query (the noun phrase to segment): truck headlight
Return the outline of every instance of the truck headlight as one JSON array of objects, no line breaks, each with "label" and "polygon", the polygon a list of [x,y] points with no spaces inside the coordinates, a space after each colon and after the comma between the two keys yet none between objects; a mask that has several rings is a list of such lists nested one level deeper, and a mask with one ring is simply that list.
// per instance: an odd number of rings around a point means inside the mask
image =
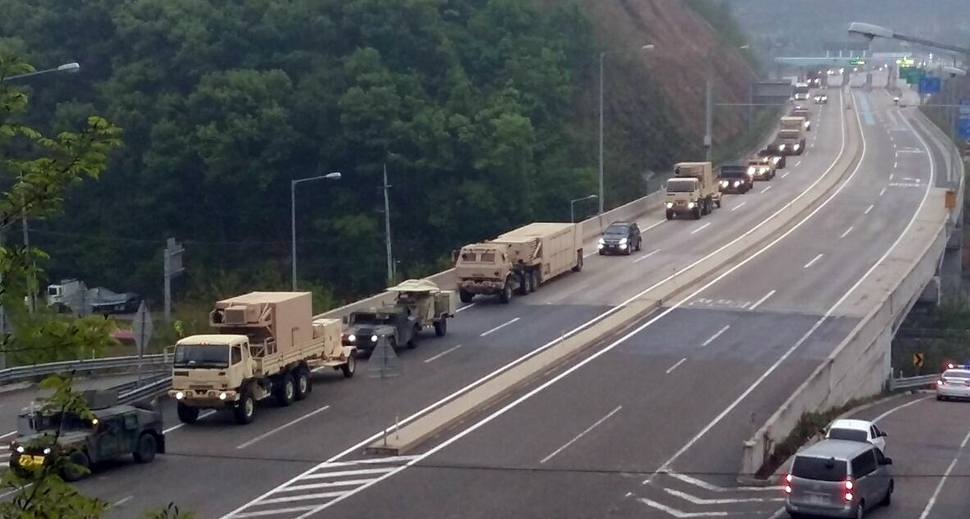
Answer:
[{"label": "truck headlight", "polygon": [[669,209],[672,208],[674,204],[671,202],[667,202],[665,207]]},{"label": "truck headlight", "polygon": [[51,449],[48,447],[43,450],[43,452],[45,455],[49,455],[51,453]]},{"label": "truck headlight", "polygon": [[347,340],[350,342],[354,342],[356,341],[356,337],[355,334],[350,334],[349,336],[348,334]]},{"label": "truck headlight", "polygon": [[378,340],[378,336],[375,334],[371,336],[371,342],[377,342]]},{"label": "truck headlight", "polygon": [[784,144],[780,144],[779,146],[779,150],[784,151],[786,149],[786,145]]},{"label": "truck headlight", "polygon": [[688,208],[690,209],[694,208],[696,204],[693,202],[689,202],[688,204]]},{"label": "truck headlight", "polygon": [[747,171],[749,175],[750,176],[751,176],[755,175],[756,171],[757,170],[753,167],[749,167]]},{"label": "truck headlight", "polygon": [[18,453],[23,453],[25,452],[25,448],[21,445],[18,445],[16,449]]},{"label": "truck headlight", "polygon": [[727,187],[729,184],[730,183],[726,180],[725,180],[721,182],[721,184],[723,187]]},{"label": "truck headlight", "polygon": [[738,187],[740,184],[740,182],[738,181],[734,181],[734,187]]},{"label": "truck headlight", "polygon": [[225,392],[221,392],[219,396],[219,399],[224,401],[227,397],[227,393]]},{"label": "truck headlight", "polygon": [[768,168],[767,167],[764,167],[760,168],[760,173],[762,174],[766,174],[768,172]]},{"label": "truck headlight", "polygon": [[599,245],[605,245],[605,239],[601,237],[599,240]]},{"label": "truck headlight", "polygon": [[800,145],[799,144],[795,144],[793,147],[794,152],[795,151],[798,151],[800,147]]},{"label": "truck headlight", "polygon": [[175,394],[177,400],[181,400],[183,399],[185,395],[184,394],[182,391],[180,391]]}]

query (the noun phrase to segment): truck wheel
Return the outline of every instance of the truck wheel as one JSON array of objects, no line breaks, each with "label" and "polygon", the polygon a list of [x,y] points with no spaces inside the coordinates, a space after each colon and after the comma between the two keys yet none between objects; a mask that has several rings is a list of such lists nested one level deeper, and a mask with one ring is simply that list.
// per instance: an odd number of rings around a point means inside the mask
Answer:
[{"label": "truck wheel", "polygon": [[346,363],[341,366],[341,370],[345,378],[352,378],[356,370],[356,355],[351,355]]},{"label": "truck wheel", "polygon": [[157,443],[154,436],[150,433],[146,432],[139,437],[137,449],[133,454],[135,461],[139,463],[148,463],[154,460],[157,450]]},{"label": "truck wheel", "polygon": [[575,267],[573,269],[574,272],[580,272],[582,269],[584,260],[583,255],[581,250],[577,252],[577,263]]},{"label": "truck wheel", "polygon": [[512,289],[510,284],[507,281],[499,297],[501,303],[505,304],[509,303],[512,297]]},{"label": "truck wheel", "polygon": [[295,377],[295,400],[304,400],[312,390],[312,386],[309,374],[309,370],[304,366],[302,366],[296,370]]},{"label": "truck wheel", "polygon": [[295,394],[295,385],[292,374],[288,372],[281,374],[279,380],[280,384],[277,389],[275,396],[278,404],[283,407],[289,406],[293,403]]},{"label": "truck wheel", "polygon": [[199,408],[193,407],[180,402],[177,404],[177,413],[181,422],[187,424],[193,424],[197,422],[200,412]]},{"label": "truck wheel", "polygon": [[475,295],[462,289],[459,290],[459,295],[461,302],[466,303],[471,303],[473,299],[474,296]]},{"label": "truck wheel", "polygon": [[721,208],[722,206],[722,200],[719,198],[716,202],[716,206],[717,208]]},{"label": "truck wheel", "polygon": [[673,213],[671,210],[667,210],[666,213],[666,218],[667,220],[671,220],[673,217]]},{"label": "truck wheel", "polygon": [[699,220],[700,219],[702,214],[701,209],[700,207],[695,207],[693,211],[693,216],[695,220]]},{"label": "truck wheel", "polygon": [[540,274],[538,270],[536,270],[531,272],[532,282],[532,289],[533,291],[537,290],[540,285]]},{"label": "truck wheel", "polygon": [[436,336],[442,337],[446,334],[447,328],[447,320],[443,316],[440,320],[435,322],[434,325]]},{"label": "truck wheel", "polygon": [[[90,474],[90,461],[88,457],[84,452],[75,450],[69,456],[66,463],[61,472],[64,480],[68,482],[75,482],[81,480]],[[87,469],[85,472],[80,468]]]},{"label": "truck wheel", "polygon": [[519,287],[518,291],[519,295],[524,296],[530,294],[530,279],[528,273],[524,273],[520,276],[519,283]]},{"label": "truck wheel", "polygon": [[248,424],[253,421],[256,404],[255,400],[249,390],[244,390],[242,397],[233,410],[235,421],[239,424]]}]

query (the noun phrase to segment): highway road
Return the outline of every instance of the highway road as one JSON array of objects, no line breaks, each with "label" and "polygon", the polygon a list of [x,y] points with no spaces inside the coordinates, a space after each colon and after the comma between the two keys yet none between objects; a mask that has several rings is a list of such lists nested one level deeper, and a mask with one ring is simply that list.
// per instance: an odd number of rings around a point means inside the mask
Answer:
[{"label": "highway road", "polygon": [[[372,517],[463,517],[522,516],[522,509],[545,516],[599,516],[664,517],[716,507],[715,515],[738,513],[753,516],[772,513],[769,490],[728,490],[739,466],[741,444],[781,404],[856,323],[857,316],[838,314],[839,306],[906,229],[935,179],[923,134],[915,132],[906,114],[893,108],[890,98],[878,89],[870,94],[856,90],[852,113],[866,138],[862,160],[832,198],[763,252],[739,264],[697,292],[675,303],[605,348],[504,405],[470,421],[475,424],[416,453],[411,467],[394,470],[393,460],[374,461],[358,456],[344,456],[336,463],[319,466],[238,511],[233,517],[292,517],[361,515]],[[816,140],[804,161],[826,153],[828,106],[823,109]],[[900,128],[879,124],[876,115],[896,119]],[[767,195],[763,186],[755,196]]]},{"label": "highway road", "polygon": [[[842,100],[833,88],[829,105],[815,108],[813,146],[805,156],[789,160],[789,166],[772,182],[759,183],[756,190],[746,195],[728,196],[722,209],[699,221],[665,221],[661,212],[649,215],[639,221],[644,231],[644,250],[629,257],[600,257],[595,254],[595,241],[587,243],[588,256],[583,272],[565,276],[525,298],[516,298],[509,306],[485,301],[463,308],[443,339],[428,338],[416,350],[400,352],[400,376],[381,380],[371,368],[374,363],[359,363],[357,377],[348,381],[335,374],[320,374],[310,399],[283,410],[265,406],[255,423],[244,427],[233,425],[219,415],[208,417],[195,426],[180,427],[169,403],[163,408],[169,421],[169,453],[146,467],[127,462],[114,464],[80,485],[81,490],[117,504],[111,517],[132,517],[145,507],[174,501],[202,517],[221,517],[324,460],[342,460],[357,452],[364,441],[399,418],[404,419],[527,354],[534,352],[665,278],[704,257],[785,206],[830,169],[843,145]],[[366,471],[342,470],[355,479],[343,481],[364,481],[383,470],[377,465],[364,464]],[[312,500],[286,498],[267,504],[276,509],[313,505]]]}]

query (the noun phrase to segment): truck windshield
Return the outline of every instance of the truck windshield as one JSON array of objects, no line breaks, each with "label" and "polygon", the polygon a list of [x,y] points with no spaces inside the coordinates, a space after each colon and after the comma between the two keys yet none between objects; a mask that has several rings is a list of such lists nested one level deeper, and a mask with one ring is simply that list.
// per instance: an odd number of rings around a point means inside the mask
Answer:
[{"label": "truck windshield", "polygon": [[45,431],[54,431],[60,426],[63,431],[75,431],[92,429],[90,422],[85,421],[75,414],[69,413],[45,415],[38,413],[18,415],[18,435],[23,436],[30,435]]},{"label": "truck windshield", "polygon": [[174,367],[203,368],[225,368],[229,367],[230,351],[229,345],[201,345],[186,344],[182,345],[177,345],[175,350]]},{"label": "truck windshield", "polygon": [[392,316],[388,314],[362,313],[354,315],[351,321],[354,324],[377,325],[392,324],[393,320]]},{"label": "truck windshield", "polygon": [[796,130],[781,130],[779,133],[779,137],[782,139],[799,139],[799,132]]},{"label": "truck windshield", "polygon": [[809,92],[809,87],[806,85],[803,85],[799,86],[795,86],[794,92],[797,94],[808,94]]},{"label": "truck windshield", "polygon": [[667,181],[666,191],[669,193],[679,193],[692,192],[695,190],[696,180],[692,179],[672,179]]}]

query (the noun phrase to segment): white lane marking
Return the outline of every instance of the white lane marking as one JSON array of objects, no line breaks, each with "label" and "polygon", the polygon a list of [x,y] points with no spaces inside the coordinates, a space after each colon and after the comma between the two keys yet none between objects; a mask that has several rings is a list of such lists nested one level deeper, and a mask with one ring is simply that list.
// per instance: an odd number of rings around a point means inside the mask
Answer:
[{"label": "white lane marking", "polygon": [[12,431],[10,432],[9,432],[0,436],[0,439],[8,437],[17,433],[17,431]]},{"label": "white lane marking", "polygon": [[[527,353],[400,421],[402,426],[414,421],[445,404],[467,393],[481,384],[496,377],[516,365],[543,352],[594,324],[621,310],[644,295],[744,239],[784,211],[787,207],[782,207],[764,219],[746,232],[709,254],[695,261],[677,273],[672,274],[623,302],[571,330],[561,337]],[[444,442],[435,448],[396,470],[354,491],[351,495],[364,490],[428,457],[481,427],[546,387],[598,357],[597,353],[543,385],[478,422],[458,435]],[[381,438],[385,431],[381,430],[339,453],[255,498],[220,518],[243,517],[242,511],[258,504],[261,500],[331,462],[356,452],[367,445]],[[841,146],[835,159],[823,173],[792,200],[789,205],[804,196],[833,171],[844,153],[846,145],[846,122],[843,118],[840,130]],[[345,496],[324,505],[321,505],[295,519],[305,519],[343,500]],[[692,297],[719,281],[723,276],[696,291]],[[604,353],[626,340],[625,338],[600,352]],[[726,275],[735,270],[741,265],[746,264],[747,260],[732,268]],[[844,98],[840,96],[840,107],[844,110]],[[673,310],[667,309],[659,318]],[[761,250],[766,250],[776,241]],[[674,308],[681,306],[679,301]],[[813,212],[803,222],[812,216]]]},{"label": "white lane marking", "polygon": [[736,206],[731,209],[732,212],[735,211],[746,204],[748,202],[744,201],[746,202],[742,202]]},{"label": "white lane marking", "polygon": [[634,263],[637,263],[646,259],[654,255],[655,254],[660,252],[660,249],[657,249],[635,260]]},{"label": "white lane marking", "polygon": [[897,406],[890,409],[881,414],[871,421],[874,423],[877,423],[884,418],[889,415],[899,410],[909,406],[928,399],[933,398],[933,394],[929,396],[923,397]]},{"label": "white lane marking", "polygon": [[709,222],[696,229],[690,233],[692,235],[707,227],[712,223]]},{"label": "white lane marking", "polygon": [[970,432],[968,432],[960,445],[958,453],[954,457],[944,474],[923,511],[919,519],[926,519],[934,505],[947,479],[950,475],[953,469],[960,458],[963,450],[970,439]]},{"label": "white lane marking", "polygon": [[672,366],[666,370],[666,374],[669,374],[679,366],[687,360],[687,358],[682,358],[676,363]]},{"label": "white lane marking", "polygon": [[127,502],[133,499],[134,496],[128,496],[118,501],[117,501],[110,506],[110,508],[114,508],[118,507]]},{"label": "white lane marking", "polygon": [[796,167],[800,166],[800,165],[802,161],[800,160],[796,162],[794,166]]},{"label": "white lane marking", "polygon": [[730,325],[726,325],[716,333],[705,341],[702,345],[702,347],[706,347],[728,330],[730,327]]},{"label": "white lane marking", "polygon": [[883,196],[886,191],[887,188],[885,186],[880,192],[879,196]]},{"label": "white lane marking", "polygon": [[[830,317],[837,307],[850,296],[889,255],[896,247],[917,219],[928,197],[930,191],[928,187],[920,204],[906,227],[892,245],[885,253],[804,335],[736,399],[686,444],[661,466],[661,469],[668,469],[672,463],[695,444],[733,410],[807,340]],[[851,175],[836,192],[810,214],[808,218],[815,214],[844,189],[858,172],[863,164],[867,149],[865,132],[861,132],[863,148],[862,155]],[[806,218],[774,241],[770,243],[768,247],[776,243],[791,233],[807,220]],[[926,186],[933,185],[935,165],[930,159],[930,180]],[[765,250],[764,249],[734,267],[739,268]],[[856,118],[861,129],[862,125],[858,111],[856,111]],[[917,134],[924,146],[929,148],[925,141]],[[734,268],[721,275],[729,275]],[[720,277],[711,282],[716,282]]]},{"label": "white lane marking", "polygon": [[813,265],[825,255],[820,253],[803,267],[805,269],[809,268]]},{"label": "white lane marking", "polygon": [[865,210],[864,214],[868,214],[874,207],[874,203],[873,205],[871,205]]},{"label": "white lane marking", "polygon": [[520,318],[516,317],[507,322],[500,325],[487,331],[483,333],[479,336],[484,337],[516,322],[520,320]]},{"label": "white lane marking", "polygon": [[556,455],[564,450],[587,434],[595,428],[600,425],[615,414],[622,409],[622,405],[617,407],[612,411],[593,424],[585,430],[568,442],[552,453],[541,460],[540,463],[543,464]]},{"label": "white lane marking", "polygon": [[348,476],[356,476],[368,474],[378,474],[387,472],[390,468],[384,467],[385,468],[365,469],[352,470],[333,472],[326,472],[308,475],[303,479],[321,479]]},{"label": "white lane marking", "polygon": [[787,177],[790,172],[791,171],[787,171],[782,174],[781,178],[783,178]]},{"label": "white lane marking", "polygon": [[314,494],[304,494],[300,495],[269,499],[262,501],[263,504],[287,503],[290,502],[323,499],[337,497],[341,496],[347,493],[349,491],[337,491],[335,492],[326,492]]},{"label": "white lane marking", "polygon": [[236,449],[243,449],[256,443],[282,430],[330,408],[327,404],[326,406],[322,407],[275,428],[244,443],[237,446]]},{"label": "white lane marking", "polygon": [[675,517],[680,518],[709,517],[723,517],[731,515],[741,515],[739,512],[731,513],[723,511],[699,512],[683,512],[649,499],[638,496],[637,500],[650,507],[664,512]]},{"label": "white lane marking", "polygon": [[894,169],[897,169],[898,167],[898,161],[895,161],[894,164]]},{"label": "white lane marking", "polygon": [[316,505],[310,505],[308,506],[292,507],[286,508],[266,510],[254,512],[242,513],[233,515],[233,517],[239,518],[256,517],[275,515],[279,515],[297,512],[313,511]]},{"label": "white lane marking", "polygon": [[889,180],[892,181],[894,177],[894,174],[890,174]]},{"label": "white lane marking", "polygon": [[[167,429],[163,430],[163,434],[167,434],[182,427],[187,424],[181,423],[180,424],[170,427]],[[210,416],[216,413],[216,410],[208,410],[199,414],[198,419],[202,419],[206,417]]]},{"label": "white lane marking", "polygon": [[707,506],[712,505],[720,505],[755,502],[767,502],[782,501],[786,498],[769,498],[765,497],[747,498],[718,498],[710,499],[700,498],[688,493],[665,487],[664,491],[671,495],[685,500],[694,504]]},{"label": "white lane marking", "polygon": [[662,473],[666,475],[692,485],[697,486],[703,489],[714,492],[730,492],[743,491],[747,492],[754,491],[778,491],[784,488],[780,485],[760,487],[750,487],[746,486],[736,487],[723,487],[715,485],[694,477],[668,470]]},{"label": "white lane marking", "polygon": [[760,192],[763,193],[764,193],[770,190],[773,187],[770,185],[768,186],[767,186]]},{"label": "white lane marking", "polygon": [[476,303],[471,303],[457,309],[456,312],[457,313],[461,312],[475,306]]},{"label": "white lane marking", "polygon": [[776,290],[772,290],[764,296],[747,310],[752,311],[764,302],[769,298],[776,293]]},{"label": "white lane marking", "polygon": [[462,343],[455,346],[428,359],[423,362],[425,363],[429,363],[442,357],[462,347]]},{"label": "white lane marking", "polygon": [[851,226],[839,236],[841,237],[839,238],[844,238],[855,228]]}]

